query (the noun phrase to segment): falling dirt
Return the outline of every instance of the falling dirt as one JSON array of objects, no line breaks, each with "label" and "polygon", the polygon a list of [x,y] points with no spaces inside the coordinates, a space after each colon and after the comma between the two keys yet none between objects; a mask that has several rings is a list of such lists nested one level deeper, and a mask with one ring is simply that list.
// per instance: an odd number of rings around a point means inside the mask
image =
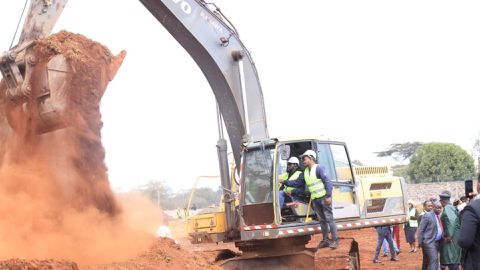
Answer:
[{"label": "falling dirt", "polygon": [[[122,203],[117,200],[109,185],[107,171],[104,161],[105,152],[101,142],[101,132],[102,123],[99,107],[101,98],[109,82],[114,76],[124,57],[125,51],[114,57],[106,47],[83,36],[63,31],[35,43],[33,50],[37,63],[30,82],[33,98],[42,91],[38,83],[47,62],[53,57],[60,54],[66,58],[71,72],[67,81],[67,128],[39,135],[35,134],[35,129],[42,123],[34,117],[25,116],[38,114],[34,99],[30,98],[25,106],[19,106],[0,95],[0,261],[12,258],[70,260],[83,264],[104,263],[129,259],[147,250],[153,244],[155,228],[161,223],[161,214],[149,201],[136,197]],[[0,82],[0,93],[4,92],[5,84]],[[144,214],[138,215],[139,209]]]}]

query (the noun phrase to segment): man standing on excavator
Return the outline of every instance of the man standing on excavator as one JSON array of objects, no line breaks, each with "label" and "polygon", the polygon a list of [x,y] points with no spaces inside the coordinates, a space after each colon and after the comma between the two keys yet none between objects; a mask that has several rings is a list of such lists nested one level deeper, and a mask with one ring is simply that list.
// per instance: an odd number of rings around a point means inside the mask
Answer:
[{"label": "man standing on excavator", "polygon": [[316,164],[316,153],[312,150],[307,150],[302,156],[303,162],[305,166],[304,176],[306,185],[310,192],[311,196],[312,205],[319,220],[320,221],[323,238],[322,242],[319,244],[319,248],[324,248],[329,246],[328,236],[328,232],[331,232],[333,241],[330,245],[331,249],[336,249],[338,246],[338,235],[332,208],[332,195],[333,185],[331,181],[327,176],[323,168]]},{"label": "man standing on excavator", "polygon": [[[325,248],[329,246],[333,249],[338,248],[338,235],[332,208],[332,195],[333,185],[331,181],[327,176],[323,168],[316,164],[316,153],[312,150],[307,150],[302,156],[303,162],[305,166],[304,177],[303,181],[301,181],[306,187],[310,193],[312,206],[320,222],[323,239],[317,248]],[[299,180],[293,181],[284,181],[280,179],[279,182],[284,184],[286,186],[300,186]],[[329,230],[331,232],[333,241],[329,245],[328,234]]]}]

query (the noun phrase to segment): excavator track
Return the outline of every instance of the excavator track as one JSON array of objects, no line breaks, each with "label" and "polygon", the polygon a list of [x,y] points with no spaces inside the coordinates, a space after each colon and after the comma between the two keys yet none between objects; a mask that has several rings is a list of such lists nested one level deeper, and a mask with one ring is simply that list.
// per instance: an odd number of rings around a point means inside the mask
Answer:
[{"label": "excavator track", "polygon": [[316,246],[312,247],[313,243],[305,245],[311,237],[298,237],[292,238],[262,241],[242,242],[237,243],[236,246],[242,251],[242,255],[224,261],[220,263],[221,267],[228,270],[266,269],[295,270],[326,270],[341,269],[360,270],[360,257],[358,243],[352,238],[339,239],[339,248],[335,250],[329,248],[321,249],[317,249]]}]

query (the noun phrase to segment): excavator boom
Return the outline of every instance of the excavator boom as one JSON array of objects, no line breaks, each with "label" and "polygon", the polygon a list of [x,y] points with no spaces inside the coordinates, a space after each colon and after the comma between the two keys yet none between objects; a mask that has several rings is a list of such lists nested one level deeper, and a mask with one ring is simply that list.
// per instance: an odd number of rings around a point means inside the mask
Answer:
[{"label": "excavator boom", "polygon": [[[185,49],[201,69],[209,83],[214,93],[226,126],[236,163],[240,165],[240,146],[244,140],[264,141],[269,138],[266,121],[263,95],[257,72],[250,54],[240,40],[236,31],[230,26],[219,9],[200,0],[139,0]],[[246,134],[250,138],[243,138]]]}]

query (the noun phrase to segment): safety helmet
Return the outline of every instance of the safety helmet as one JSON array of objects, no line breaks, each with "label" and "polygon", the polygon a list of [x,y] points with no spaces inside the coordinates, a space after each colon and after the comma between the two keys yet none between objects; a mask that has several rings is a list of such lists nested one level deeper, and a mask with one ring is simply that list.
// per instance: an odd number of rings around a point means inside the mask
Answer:
[{"label": "safety helmet", "polygon": [[298,158],[296,157],[290,157],[287,162],[288,163],[300,165],[298,164],[300,163]]},{"label": "safety helmet", "polygon": [[314,158],[316,161],[316,155],[315,151],[311,150],[307,150],[302,156],[302,157],[305,156],[310,156]]}]

